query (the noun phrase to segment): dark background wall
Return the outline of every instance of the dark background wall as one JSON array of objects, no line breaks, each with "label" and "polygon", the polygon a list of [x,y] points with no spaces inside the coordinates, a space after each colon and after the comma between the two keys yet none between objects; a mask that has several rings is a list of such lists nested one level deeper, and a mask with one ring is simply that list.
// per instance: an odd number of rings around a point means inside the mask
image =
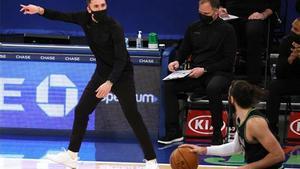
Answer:
[{"label": "dark background wall", "polygon": [[[197,18],[197,12],[198,0],[131,0],[127,1],[119,0],[108,0],[109,6],[109,14],[118,20],[123,25],[126,35],[130,37],[135,37],[138,30],[142,30],[144,33],[157,32],[161,39],[177,39],[181,37],[188,24],[196,20]],[[86,8],[85,0],[4,0],[0,0],[0,34],[21,34],[26,33],[58,35],[82,36],[83,34],[80,28],[75,25],[46,20],[39,16],[27,16],[19,12],[19,4],[28,4],[30,3],[57,10],[69,12],[83,10],[87,9]],[[284,31],[289,31],[292,20],[300,15],[295,9],[295,0],[282,0],[281,15],[280,13],[282,19],[286,19],[283,26],[281,26]]]},{"label": "dark background wall", "polygon": [[289,32],[291,27],[291,22],[292,24],[293,20],[300,16],[300,13],[296,11],[295,5],[297,0],[281,0],[280,18],[282,19],[283,23],[282,27],[281,27],[285,32]]},{"label": "dark background wall", "polygon": [[[128,1],[116,0],[109,0],[109,14],[119,21],[123,26],[125,31],[128,36],[135,36],[137,31],[141,30],[146,33],[151,32],[156,32],[163,38],[177,38],[181,36],[188,24],[197,19],[197,10],[198,0],[192,0],[187,1],[183,0],[153,0],[149,1],[133,0]],[[26,4],[30,3],[57,10],[69,12],[74,11],[85,10],[86,8],[85,0],[30,0],[1,0],[0,15],[1,22],[0,33],[4,34],[19,33],[27,33],[48,34],[81,36],[83,35],[81,29],[75,25],[46,20],[39,16],[27,16],[19,12],[19,4]]]}]

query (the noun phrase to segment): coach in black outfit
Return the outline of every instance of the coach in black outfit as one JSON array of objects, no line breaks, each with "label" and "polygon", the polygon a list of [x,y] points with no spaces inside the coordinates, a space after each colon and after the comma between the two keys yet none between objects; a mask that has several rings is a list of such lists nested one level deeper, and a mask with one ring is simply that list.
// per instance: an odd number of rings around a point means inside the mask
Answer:
[{"label": "coach in black outfit", "polygon": [[239,48],[245,47],[246,51],[246,72],[248,79],[248,81],[254,84],[260,84],[262,79],[262,75],[260,67],[261,63],[261,57],[263,50],[266,45],[264,45],[266,40],[267,24],[266,20],[274,13],[276,8],[278,8],[279,4],[278,0],[220,0],[221,4],[220,12],[220,16],[225,16],[228,14],[234,15],[240,18],[228,21],[234,26],[236,31],[238,39]]},{"label": "coach in black outfit", "polygon": [[277,79],[272,81],[269,87],[269,95],[267,103],[267,117],[270,123],[270,127],[274,134],[278,135],[278,120],[280,104],[280,100],[281,96],[288,95],[300,95],[300,36],[300,17],[292,23],[292,29],[290,34],[283,38],[279,48],[279,56],[276,68]]},{"label": "coach in black outfit", "polygon": [[21,11],[25,14],[35,14],[37,13],[46,18],[54,20],[59,20],[80,25],[85,33],[88,44],[93,53],[96,58],[96,69],[85,89],[75,109],[75,117],[71,136],[68,151],[49,157],[52,160],[56,162],[61,163],[72,168],[77,168],[78,153],[88,124],[89,116],[93,111],[99,102],[111,91],[117,96],[125,116],[133,130],[139,141],[145,156],[147,169],[157,169],[158,167],[155,159],[156,157],[148,132],[141,116],[137,109],[133,71],[133,66],[130,60],[129,55],[125,46],[123,29],[119,24],[106,14],[107,5],[105,0],[87,0],[87,11],[75,13],[63,13],[33,5],[21,5],[22,7]]},{"label": "coach in black outfit", "polygon": [[186,32],[182,43],[179,49],[176,59],[168,65],[168,69],[172,72],[179,68],[179,66],[191,55],[191,61],[192,71],[188,78],[179,80],[175,80],[165,81],[163,95],[164,93],[164,98],[166,119],[165,123],[166,135],[158,140],[159,143],[166,144],[170,144],[174,142],[183,140],[182,133],[179,123],[179,107],[177,99],[177,93],[184,91],[194,91],[194,89],[201,87],[206,89],[206,93],[209,100],[209,107],[212,114],[212,123],[214,130],[212,141],[213,144],[222,144],[221,131],[220,131],[222,124],[222,101],[221,94],[225,91],[227,91],[231,81],[233,61],[236,51],[236,37],[233,27],[218,17],[219,0],[199,0],[199,10],[200,20],[190,25]]}]

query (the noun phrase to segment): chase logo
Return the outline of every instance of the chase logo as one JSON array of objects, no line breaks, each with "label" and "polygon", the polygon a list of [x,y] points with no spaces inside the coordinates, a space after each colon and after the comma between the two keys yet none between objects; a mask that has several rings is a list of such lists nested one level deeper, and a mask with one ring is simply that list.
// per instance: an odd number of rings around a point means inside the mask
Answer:
[{"label": "chase logo", "polygon": [[[46,77],[38,86],[36,90],[36,101],[39,107],[50,117],[63,117],[69,114],[72,109],[76,106],[78,99],[78,89],[77,89],[75,84],[65,75],[57,74],[53,74],[51,75]],[[63,104],[59,104],[49,103],[49,89],[52,87],[65,88],[65,101]]]}]

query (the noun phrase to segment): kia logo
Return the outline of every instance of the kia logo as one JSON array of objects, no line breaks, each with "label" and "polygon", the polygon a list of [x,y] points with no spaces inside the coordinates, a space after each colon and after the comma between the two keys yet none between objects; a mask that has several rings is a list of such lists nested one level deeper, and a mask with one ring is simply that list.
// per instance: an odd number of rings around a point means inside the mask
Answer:
[{"label": "kia logo", "polygon": [[[189,129],[196,133],[201,134],[209,135],[213,134],[213,128],[211,124],[211,115],[202,115],[204,116],[199,116],[195,117],[188,122],[188,125]],[[223,125],[221,129],[223,131],[225,129],[226,125],[224,121],[223,120]]]},{"label": "kia logo", "polygon": [[300,136],[300,119],[298,119],[294,121],[290,124],[290,127],[291,131]]}]

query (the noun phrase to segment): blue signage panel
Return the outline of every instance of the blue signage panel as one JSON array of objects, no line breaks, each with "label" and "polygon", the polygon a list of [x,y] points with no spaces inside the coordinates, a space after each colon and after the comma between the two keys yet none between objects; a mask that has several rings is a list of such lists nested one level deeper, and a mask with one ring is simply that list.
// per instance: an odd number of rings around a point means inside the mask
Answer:
[{"label": "blue signage panel", "polygon": [[[89,63],[76,63],[56,62],[12,61],[0,60],[0,128],[24,128],[47,129],[71,129],[73,120],[74,109],[83,90],[95,68],[95,64]],[[94,115],[91,115],[88,130],[94,130]]]},{"label": "blue signage panel", "polygon": [[[41,129],[68,130],[72,129],[74,114],[74,109],[86,85],[93,73],[96,66],[92,56],[76,54],[34,53],[18,52],[0,52],[0,128]],[[134,71],[136,90],[136,99],[138,104],[138,108],[143,118],[150,133],[156,134],[158,129],[160,84],[160,58],[151,56],[131,56],[134,66]],[[96,108],[89,121],[88,130],[92,131],[107,132],[113,132],[119,134],[127,134],[132,132],[121,110],[117,97],[111,92]]]}]

